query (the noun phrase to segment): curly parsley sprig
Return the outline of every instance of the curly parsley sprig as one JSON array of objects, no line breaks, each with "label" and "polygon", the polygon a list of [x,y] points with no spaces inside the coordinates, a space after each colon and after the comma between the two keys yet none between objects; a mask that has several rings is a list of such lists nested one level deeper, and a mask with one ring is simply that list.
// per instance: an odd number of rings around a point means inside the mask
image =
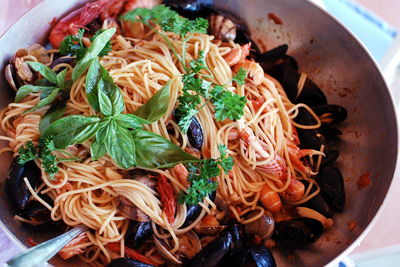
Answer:
[{"label": "curly parsley sprig", "polygon": [[187,194],[181,193],[179,197],[179,203],[186,203],[190,205],[195,205],[202,201],[206,197],[211,193],[216,190],[218,186],[217,182],[211,179],[221,174],[221,169],[227,174],[233,167],[234,163],[232,157],[227,155],[226,150],[228,149],[223,145],[218,146],[221,156],[217,159],[206,159],[200,162],[196,163],[192,163],[186,164],[189,174],[188,180],[191,184],[186,193]]},{"label": "curly parsley sprig", "polygon": [[40,159],[42,163],[42,167],[43,167],[46,173],[48,173],[51,178],[53,178],[55,174],[59,172],[58,163],[65,161],[72,161],[81,160],[77,158],[64,151],[61,151],[62,153],[67,154],[74,158],[58,158],[52,153],[57,150],[54,145],[54,142],[51,137],[45,138],[40,138],[39,143],[37,147],[30,141],[26,142],[24,146],[21,146],[18,152],[19,154],[19,159],[18,164],[22,165],[31,160]]}]

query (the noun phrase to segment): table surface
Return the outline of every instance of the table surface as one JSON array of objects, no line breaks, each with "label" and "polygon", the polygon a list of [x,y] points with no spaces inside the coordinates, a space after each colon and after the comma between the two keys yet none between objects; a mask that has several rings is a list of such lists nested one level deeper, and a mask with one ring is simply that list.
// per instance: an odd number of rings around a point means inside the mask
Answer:
[{"label": "table surface", "polygon": [[[392,211],[399,211],[398,206],[400,195],[400,179],[395,179],[394,183],[387,199],[385,207],[378,221],[358,247],[357,247],[353,253],[357,253],[368,252],[377,249],[398,245],[400,244],[400,227],[398,222],[400,221],[400,213]],[[34,6],[43,1],[44,0],[0,0],[2,8],[0,8],[0,35],[21,16]],[[17,253],[19,249],[5,234],[1,229],[0,232],[0,264],[4,262]],[[377,13],[385,18],[385,14],[390,14],[387,16],[392,16],[394,10],[399,10],[392,7],[392,0],[359,0],[357,1],[373,9],[376,8]],[[400,20],[397,19],[394,24],[398,23],[396,26],[400,27]],[[400,7],[400,1],[398,1],[399,9]],[[395,18],[390,17],[392,21]]]}]

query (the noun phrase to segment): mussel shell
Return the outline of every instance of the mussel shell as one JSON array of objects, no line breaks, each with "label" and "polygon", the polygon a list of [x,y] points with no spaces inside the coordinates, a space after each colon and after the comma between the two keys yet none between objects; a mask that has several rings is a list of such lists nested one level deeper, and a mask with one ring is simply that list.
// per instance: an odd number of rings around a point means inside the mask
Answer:
[{"label": "mussel shell", "polygon": [[[43,221],[43,222],[47,221],[51,219],[50,217],[51,213],[49,209],[39,202],[40,201],[32,200],[34,201],[30,201],[26,206],[25,209],[18,213],[21,217],[31,220],[36,221]],[[52,206],[53,205],[53,201],[48,195],[44,195],[40,194],[40,197],[47,203]]]},{"label": "mussel shell", "polygon": [[343,133],[337,128],[330,126],[326,125],[322,125],[321,128],[320,127],[322,133],[326,140],[331,141],[336,141]]},{"label": "mussel shell", "polygon": [[295,103],[303,103],[310,106],[323,105],[327,104],[327,99],[325,95],[321,89],[309,78],[306,78],[303,88],[297,98]]},{"label": "mussel shell", "polygon": [[162,3],[170,7],[181,15],[188,18],[192,19],[200,17],[205,17],[210,13],[210,9],[207,9],[212,6],[213,2],[213,0],[163,0]]},{"label": "mussel shell", "polygon": [[332,165],[325,165],[321,167],[316,179],[321,189],[321,194],[324,199],[327,203],[333,210],[341,212],[344,210],[346,196],[345,198],[345,194],[344,181],[341,171],[336,167]]},{"label": "mussel shell", "polygon": [[301,248],[314,242],[323,234],[324,228],[321,222],[317,220],[308,218],[301,217],[276,223],[274,238],[279,244],[289,248]]},{"label": "mussel shell", "polygon": [[334,124],[339,123],[343,121],[347,118],[347,110],[343,107],[339,105],[331,104],[327,104],[325,105],[321,105],[312,107],[312,110],[321,118],[321,122],[324,124]]},{"label": "mussel shell", "polygon": [[[314,149],[319,151],[320,150],[322,145],[326,146],[326,141],[320,129],[307,129],[297,128],[297,132],[300,140],[300,147],[306,149]],[[314,125],[317,123],[316,122],[312,116],[305,110],[301,108],[299,111],[298,115],[294,119],[295,122],[302,125]]]},{"label": "mussel shell", "polygon": [[228,229],[226,230],[231,233],[232,237],[232,245],[223,258],[220,263],[221,266],[231,266],[232,260],[234,256],[238,254],[243,250],[245,242],[247,241],[246,238],[242,225],[236,223],[231,225],[230,225]]},{"label": "mussel shell", "polygon": [[233,238],[231,233],[227,230],[224,230],[218,238],[215,239],[201,250],[190,262],[187,266],[196,267],[203,267],[205,266],[210,267],[219,266],[219,264],[225,255],[231,248],[233,244]]},{"label": "mussel shell", "polygon": [[[50,67],[51,69],[58,65],[63,63],[68,64],[73,66],[75,63],[75,57],[67,56],[61,56],[63,57],[59,57],[52,61],[52,64],[51,62]],[[61,71],[64,69],[62,68],[61,68],[57,71]]]},{"label": "mussel shell", "polygon": [[153,230],[151,221],[143,222],[141,222],[131,221],[128,231],[128,233],[126,236],[125,244],[129,247],[135,249],[139,247],[148,239],[153,235]]},{"label": "mussel shell", "polygon": [[264,66],[265,68],[266,64],[271,64],[275,63],[279,60],[284,58],[288,50],[288,46],[287,44],[283,44],[276,47],[267,51],[262,54],[257,58],[257,62],[261,62]]},{"label": "mussel shell", "polygon": [[5,186],[8,196],[11,202],[14,206],[20,210],[23,210],[27,205],[31,194],[26,185],[24,181],[25,176],[27,178],[32,188],[35,188],[40,179],[41,175],[41,171],[36,165],[34,161],[29,161],[22,165],[18,164],[19,157],[16,157],[12,162],[6,179]]},{"label": "mussel shell", "polygon": [[[184,224],[179,228],[184,228],[188,226],[194,222],[198,217],[200,214],[202,210],[202,209],[200,205],[188,205],[187,207],[186,218]],[[211,192],[209,195],[210,200],[214,201],[216,196],[216,191]]]},{"label": "mussel shell", "polygon": [[[310,208],[320,213],[326,217],[328,218],[332,217],[332,212],[329,206],[326,202],[322,197],[320,193],[315,196],[301,205],[302,206]],[[310,183],[306,180],[301,180],[301,181],[305,186],[305,188],[308,188],[309,184]],[[316,189],[315,187],[312,187],[310,194],[314,193]]]},{"label": "mussel shell", "polygon": [[195,148],[200,151],[204,140],[203,131],[201,125],[198,120],[194,117],[192,120],[191,124],[189,126],[187,133],[188,139],[190,144]]},{"label": "mussel shell", "polygon": [[340,154],[338,150],[325,150],[324,153],[325,153],[325,157],[323,157],[321,164],[321,166],[326,165],[330,165],[334,163],[335,163],[338,158]]},{"label": "mussel shell", "polygon": [[262,245],[257,245],[259,246],[253,246],[243,249],[239,256],[234,257],[234,260],[230,266],[241,266],[246,267],[254,266],[261,267],[276,267],[276,263],[274,258],[270,250],[266,247]]},{"label": "mussel shell", "polygon": [[106,266],[109,267],[153,267],[153,265],[142,263],[133,259],[127,258],[118,258],[113,260]]}]

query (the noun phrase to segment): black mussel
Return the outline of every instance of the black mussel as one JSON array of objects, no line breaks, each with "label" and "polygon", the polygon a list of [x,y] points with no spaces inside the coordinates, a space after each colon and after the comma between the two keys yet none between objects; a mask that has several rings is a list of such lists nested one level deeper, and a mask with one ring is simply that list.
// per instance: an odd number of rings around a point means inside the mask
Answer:
[{"label": "black mussel", "polygon": [[270,250],[266,247],[262,245],[253,246],[243,249],[240,254],[236,255],[232,259],[231,266],[248,267],[276,267],[276,263],[274,258]]},{"label": "black mussel", "polygon": [[339,151],[337,150],[325,150],[324,153],[325,153],[325,157],[322,158],[321,166],[326,165],[330,165],[334,163],[338,159],[339,155]]},{"label": "black mussel", "polygon": [[[326,141],[322,133],[321,129],[308,129],[296,128],[299,137],[300,143],[301,148],[309,148],[317,150],[320,150],[322,145],[326,146]],[[302,125],[315,125],[316,123],[315,119],[304,109],[300,108],[298,115],[294,119],[295,122]]]},{"label": "black mussel", "polygon": [[[66,63],[64,64],[74,65],[76,60],[76,58],[75,57],[67,56],[61,56],[63,57],[59,57],[53,61],[50,65],[50,68],[53,68],[59,64]],[[60,71],[64,69],[65,68],[61,68],[57,71]]]},{"label": "black mussel", "polygon": [[118,258],[113,260],[106,266],[109,267],[152,267],[153,265],[146,264],[129,258]]},{"label": "black mussel", "polygon": [[212,6],[213,2],[213,0],[163,0],[162,2],[166,5],[171,7],[172,9],[176,11],[181,15],[188,18],[193,19],[199,17],[205,17],[209,14],[210,10],[208,8]]},{"label": "black mussel", "polygon": [[288,46],[287,44],[283,44],[267,51],[259,56],[257,60],[258,62],[262,62],[262,63],[265,67],[265,64],[271,64],[275,63],[279,60],[284,58],[285,57],[288,50]]},{"label": "black mussel", "polygon": [[189,262],[188,266],[195,267],[201,267],[205,266],[210,267],[218,266],[221,261],[225,255],[231,248],[233,244],[233,238],[231,233],[227,229],[221,233],[221,235],[206,246]]},{"label": "black mussel", "polygon": [[[21,217],[40,223],[49,221],[50,219],[50,210],[38,201],[34,200],[32,201],[31,201],[26,205],[25,209],[18,213]],[[47,195],[40,195],[41,198],[47,203],[52,206],[53,204],[53,200]]]},{"label": "black mussel", "polygon": [[194,117],[192,120],[191,124],[189,126],[187,133],[188,139],[191,145],[198,150],[201,151],[201,149],[203,142],[204,136],[203,138],[203,133],[201,125],[198,120]]},{"label": "black mussel", "polygon": [[223,258],[220,263],[221,266],[229,266],[234,256],[238,254],[244,249],[244,245],[246,241],[244,231],[242,226],[238,224],[235,223],[230,226],[227,230],[231,233],[232,237],[232,243],[229,250],[227,252]]},{"label": "black mussel", "polygon": [[[330,208],[320,194],[318,194],[312,198],[301,205],[302,206],[307,207],[316,211],[328,218],[332,217],[332,213]],[[301,180],[301,182],[305,185],[306,191],[310,183],[306,180]],[[316,189],[314,186],[311,189],[310,194],[314,193]]]},{"label": "black mussel", "polygon": [[300,94],[298,96],[295,103],[304,103],[310,106],[323,105],[327,104],[327,99],[325,95],[321,89],[310,79],[306,77],[306,80]]},{"label": "black mussel", "polygon": [[321,194],[324,199],[330,207],[334,210],[341,212],[344,210],[345,202],[345,193],[344,182],[342,174],[340,170],[336,167],[332,165],[324,165],[320,169],[316,179],[321,189]]},{"label": "black mussel", "polygon": [[309,218],[299,217],[301,218],[297,218],[276,223],[275,229],[274,238],[279,244],[286,247],[295,249],[303,247],[314,242],[323,234],[324,228],[321,222],[317,220]]},{"label": "black mussel", "polygon": [[338,139],[342,134],[341,130],[340,130],[337,128],[330,126],[326,125],[322,125],[321,127],[321,131],[326,140],[334,141]]},{"label": "black mussel", "polygon": [[[204,140],[203,131],[200,122],[195,118],[197,117],[193,117],[188,129],[187,134],[189,142],[194,148],[200,151]],[[180,120],[180,115],[179,113],[176,109],[173,113],[175,119],[178,121]]]},{"label": "black mussel", "polygon": [[318,194],[312,198],[301,205],[302,206],[307,207],[316,211],[328,218],[330,218],[332,217],[332,213],[328,205],[325,201],[320,194]]},{"label": "black mussel", "polygon": [[36,165],[34,161],[29,161],[22,165],[18,164],[19,157],[16,157],[12,162],[9,170],[5,184],[6,189],[8,196],[10,200],[18,209],[23,210],[27,205],[31,194],[26,185],[23,178],[27,178],[32,188],[35,188],[40,179],[41,175],[41,171]]},{"label": "black mussel", "polygon": [[125,244],[129,247],[135,249],[141,246],[144,242],[145,241],[150,238],[153,234],[152,224],[151,221],[143,222],[141,222],[131,221],[128,231],[127,238],[126,236]]},{"label": "black mussel", "polygon": [[339,123],[343,121],[347,118],[347,110],[343,107],[339,105],[330,104],[326,104],[326,105],[317,106],[313,106],[312,109],[320,119],[322,124],[332,124]]},{"label": "black mussel", "polygon": [[[186,220],[185,221],[181,228],[184,228],[188,226],[194,222],[198,217],[200,214],[202,210],[201,206],[199,205],[188,205],[187,208]],[[216,194],[216,190],[209,195],[209,198],[213,201],[215,200]]]}]

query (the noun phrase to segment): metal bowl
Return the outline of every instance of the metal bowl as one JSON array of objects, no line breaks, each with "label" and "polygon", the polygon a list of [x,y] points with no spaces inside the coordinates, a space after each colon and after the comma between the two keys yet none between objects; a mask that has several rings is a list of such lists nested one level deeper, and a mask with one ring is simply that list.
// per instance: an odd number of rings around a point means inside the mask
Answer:
[{"label": "metal bowl", "polygon": [[[246,21],[256,42],[264,49],[285,43],[289,44],[289,53],[298,60],[301,70],[307,73],[326,93],[330,103],[336,103],[345,106],[349,112],[349,117],[341,129],[344,133],[339,164],[344,173],[347,198],[345,212],[334,216],[335,225],[314,244],[306,249],[295,251],[273,251],[279,266],[321,266],[335,262],[357,245],[376,219],[392,181],[396,164],[398,143],[395,110],[389,90],[376,64],[360,42],[339,23],[324,11],[309,2],[302,0],[270,0],[226,1],[215,1],[215,5],[238,15]],[[3,66],[18,48],[27,47],[34,42],[44,43],[53,17],[62,15],[82,4],[84,0],[47,0],[40,4],[23,17],[8,30],[0,40],[0,61]],[[13,212],[6,198],[3,190],[0,192],[0,211],[1,227],[8,232],[12,240],[23,246],[29,236],[39,243],[57,234],[56,229],[27,226],[12,219]],[[11,101],[11,95],[2,75],[0,82],[3,96],[0,100],[0,108],[4,107]],[[0,158],[0,179],[5,179],[12,155],[2,154]],[[367,172],[371,173],[372,183],[369,187],[359,190],[357,186],[358,177]],[[56,258],[51,262],[57,266],[83,266],[76,259],[68,262]],[[268,19],[268,13],[274,13],[284,22],[281,26]],[[348,224],[354,220],[357,224],[353,230],[348,230]],[[2,148],[7,145],[3,141]]]}]

